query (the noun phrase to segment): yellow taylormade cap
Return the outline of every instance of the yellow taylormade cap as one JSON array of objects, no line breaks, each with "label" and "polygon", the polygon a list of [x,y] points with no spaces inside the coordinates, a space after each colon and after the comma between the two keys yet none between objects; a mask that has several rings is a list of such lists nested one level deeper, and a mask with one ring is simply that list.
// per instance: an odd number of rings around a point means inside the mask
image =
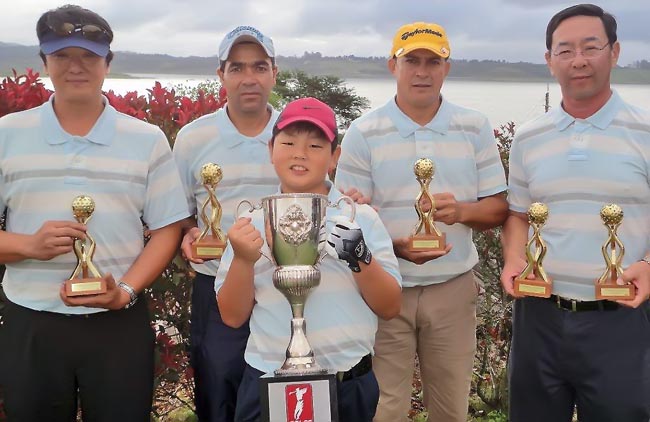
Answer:
[{"label": "yellow taylormade cap", "polygon": [[450,55],[450,46],[444,28],[436,24],[421,22],[414,22],[416,23],[407,24],[399,28],[394,38],[391,52],[391,56],[399,57],[417,49],[426,49],[433,52],[443,58],[448,58]]}]

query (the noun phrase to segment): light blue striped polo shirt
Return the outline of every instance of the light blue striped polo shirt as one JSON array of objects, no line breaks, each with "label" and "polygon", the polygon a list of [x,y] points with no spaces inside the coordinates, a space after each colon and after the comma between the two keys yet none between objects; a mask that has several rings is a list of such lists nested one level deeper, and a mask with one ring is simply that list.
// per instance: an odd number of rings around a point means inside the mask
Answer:
[{"label": "light blue striped polo shirt", "polygon": [[[166,137],[159,128],[118,112],[104,99],[105,109],[87,136],[72,136],[62,129],[53,110],[54,94],[47,103],[31,110],[10,114],[0,119],[0,209],[8,208],[7,231],[32,235],[48,220],[74,220],[71,208],[72,200],[79,195],[89,195],[95,201],[95,210],[88,224],[88,231],[97,243],[93,261],[101,274],[110,273],[118,281],[144,249],[142,220],[152,229],[158,229],[187,217],[187,207],[179,177]],[[62,282],[70,277],[77,263],[75,254],[71,252],[48,261],[26,260],[8,264],[3,283],[6,295],[13,302],[32,309],[71,314],[83,314],[103,311],[95,308],[68,307],[59,299],[59,290]]]},{"label": "light blue striped polo shirt", "polygon": [[548,205],[549,217],[541,233],[549,249],[542,264],[553,281],[553,293],[570,298],[582,300],[595,300],[594,282],[605,271],[605,261],[600,248],[607,239],[608,233],[599,216],[601,207],[607,203],[617,203],[623,210],[625,216],[617,232],[625,247],[623,269],[642,258],[650,249],[650,112],[641,110],[626,103],[614,92],[607,103],[597,113],[586,119],[575,119],[564,111],[561,106],[518,128],[511,150],[509,182],[510,186],[509,201],[511,210],[525,213],[532,202],[542,202]]},{"label": "light blue striped polo shirt", "polygon": [[[373,352],[375,334],[378,322],[377,317],[365,302],[347,264],[337,258],[326,255],[319,266],[321,273],[320,285],[311,292],[305,307],[305,318],[307,322],[307,335],[318,363],[324,368],[334,371],[347,371],[364,356]],[[287,299],[273,286],[272,277],[274,266],[262,256],[255,264],[255,302],[250,321],[250,334],[245,353],[246,362],[255,368],[269,374],[282,365],[290,338],[291,312]],[[392,242],[384,226],[374,210],[367,205],[357,205],[355,219],[362,231],[367,244],[377,262],[401,284],[397,260],[393,252]],[[228,245],[215,281],[215,289],[217,293],[223,283],[233,257],[232,248]],[[349,206],[343,202],[340,208],[327,208],[326,218],[330,219],[337,215],[350,216]],[[253,225],[264,234],[264,219],[262,211],[257,210],[251,214]],[[328,197],[331,203],[336,202],[343,194],[331,187]],[[333,223],[327,220],[325,230],[330,231]],[[262,250],[268,255],[269,251],[266,242]]]},{"label": "light blue striped polo shirt", "polygon": [[[436,169],[430,188],[431,193],[452,192],[458,201],[474,201],[506,190],[504,171],[498,153],[493,131],[486,117],[479,113],[450,103],[443,98],[440,108],[434,118],[426,126],[421,126],[413,121],[399,109],[393,98],[387,104],[357,119],[347,131],[342,143],[342,152],[336,175],[336,185],[345,190],[354,187],[370,197],[374,206],[378,207],[380,216],[393,239],[410,236],[419,219],[413,204],[421,188],[413,172],[414,163],[420,158],[429,158],[435,163]],[[420,265],[399,258],[399,263],[404,287],[420,286],[444,282],[469,270],[478,262],[478,255],[472,240],[472,229],[462,224],[446,225],[437,221],[436,226],[446,234],[446,242],[453,244],[452,250],[445,256]]]},{"label": "light blue striped polo shirt", "polygon": [[[208,196],[200,177],[201,167],[206,163],[210,162],[220,165],[224,177],[214,190],[223,210],[221,227],[225,234],[234,222],[235,207],[241,200],[247,199],[254,203],[259,202],[260,198],[276,192],[279,180],[269,158],[268,143],[272,136],[272,129],[279,113],[268,106],[272,113],[270,120],[264,129],[258,136],[250,137],[241,134],[228,117],[227,106],[213,113],[203,116],[179,130],[173,150],[173,155],[179,169],[191,215],[196,214]],[[220,261],[216,259],[203,264],[191,264],[197,272],[215,276]],[[206,226],[197,214],[198,225],[201,230]]]}]

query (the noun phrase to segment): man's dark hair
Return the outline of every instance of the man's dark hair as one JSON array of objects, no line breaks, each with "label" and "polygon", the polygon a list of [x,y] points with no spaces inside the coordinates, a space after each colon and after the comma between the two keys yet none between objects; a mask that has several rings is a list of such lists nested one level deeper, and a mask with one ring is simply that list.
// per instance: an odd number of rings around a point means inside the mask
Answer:
[{"label": "man's dark hair", "polygon": [[599,6],[592,4],[579,4],[567,8],[559,12],[552,17],[548,24],[546,32],[546,47],[548,51],[551,51],[553,34],[562,21],[575,16],[591,16],[600,18],[604,26],[605,31],[608,38],[608,44],[613,45],[617,40],[617,23],[614,16],[606,12]]},{"label": "man's dark hair", "polygon": [[[46,35],[52,32],[51,25],[65,22],[75,24],[85,25],[89,24],[98,26],[104,30],[110,44],[112,42],[114,34],[109,24],[103,17],[92,11],[76,5],[68,4],[48,11],[42,14],[37,22],[36,29],[37,36],[40,43]],[[113,57],[113,52],[109,50],[105,62],[109,65]],[[40,50],[39,55],[45,64],[46,62],[46,55]]]}]

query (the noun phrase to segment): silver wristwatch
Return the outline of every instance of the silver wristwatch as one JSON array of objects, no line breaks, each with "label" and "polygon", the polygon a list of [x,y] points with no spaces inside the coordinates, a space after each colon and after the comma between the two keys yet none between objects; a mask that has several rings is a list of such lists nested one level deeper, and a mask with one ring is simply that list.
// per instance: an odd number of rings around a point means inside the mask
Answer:
[{"label": "silver wristwatch", "polygon": [[129,304],[125,305],[124,309],[128,309],[132,307],[137,301],[138,297],[134,289],[128,284],[123,281],[120,281],[117,286],[118,287],[125,291],[129,294],[130,299]]}]

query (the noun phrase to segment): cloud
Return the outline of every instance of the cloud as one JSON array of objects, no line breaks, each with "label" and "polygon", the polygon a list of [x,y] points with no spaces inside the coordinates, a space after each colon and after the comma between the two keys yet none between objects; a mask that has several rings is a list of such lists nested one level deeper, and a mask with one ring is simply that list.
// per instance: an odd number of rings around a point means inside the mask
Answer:
[{"label": "cloud", "polygon": [[[101,14],[112,24],[116,34],[113,49],[121,51],[209,56],[215,55],[220,41],[228,31],[240,24],[253,25],[274,39],[278,53],[284,55],[301,55],[305,50],[330,55],[386,56],[397,28],[407,22],[426,21],[440,23],[445,27],[451,40],[453,57],[458,58],[543,62],[545,30],[548,20],[560,10],[575,3],[562,0],[481,0],[427,0],[337,0],[315,1],[291,0],[164,0],[151,1],[117,0],[79,0],[83,5]],[[621,63],[626,64],[634,60],[650,57],[650,32],[646,29],[650,6],[648,0],[601,0],[599,4],[617,17],[622,48]],[[3,29],[2,41],[33,45],[37,42],[34,30],[35,22],[43,11],[61,5],[60,0],[20,0],[0,14],[0,25]]]}]

